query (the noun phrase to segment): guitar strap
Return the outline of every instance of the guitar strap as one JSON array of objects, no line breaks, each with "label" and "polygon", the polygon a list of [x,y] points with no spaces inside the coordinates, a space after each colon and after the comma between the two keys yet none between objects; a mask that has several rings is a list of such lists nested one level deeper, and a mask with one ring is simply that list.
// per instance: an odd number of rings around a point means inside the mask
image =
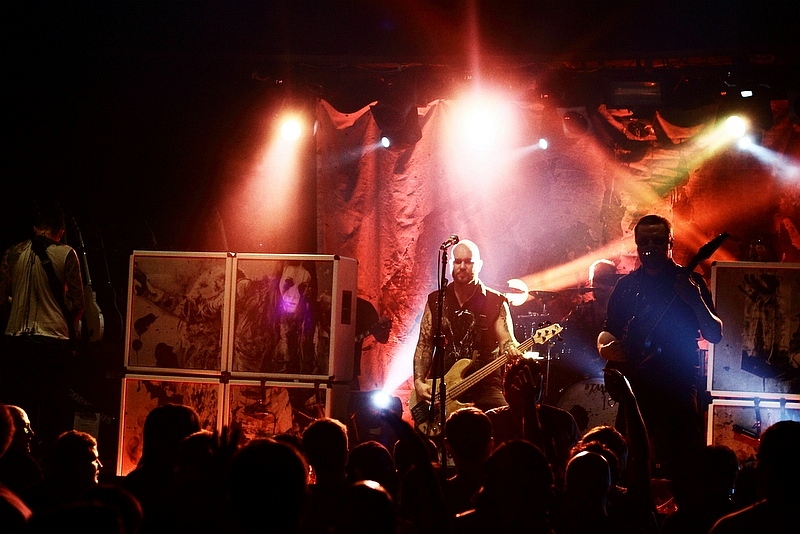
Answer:
[{"label": "guitar strap", "polygon": [[36,253],[47,276],[50,288],[54,298],[64,314],[67,321],[70,334],[70,340],[73,344],[76,340],[76,335],[74,327],[71,323],[71,315],[66,306],[64,295],[63,286],[56,274],[51,260],[47,254],[45,249],[50,245],[45,239],[37,236],[31,240],[32,246],[32,250]]}]

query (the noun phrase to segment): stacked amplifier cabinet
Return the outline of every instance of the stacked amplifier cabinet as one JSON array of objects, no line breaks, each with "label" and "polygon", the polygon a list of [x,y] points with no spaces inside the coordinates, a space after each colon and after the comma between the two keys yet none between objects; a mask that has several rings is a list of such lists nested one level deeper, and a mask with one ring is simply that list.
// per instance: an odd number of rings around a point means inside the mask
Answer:
[{"label": "stacked amplifier cabinet", "polygon": [[211,430],[234,425],[240,427],[246,440],[284,433],[299,434],[315,418],[326,416],[346,420],[353,367],[357,281],[357,260],[333,255],[290,255],[134,251],[130,263],[128,311],[117,474],[124,475],[134,467],[141,454],[143,421],[150,410],[165,403],[187,404],[198,412],[203,427]]},{"label": "stacked amplifier cabinet", "polygon": [[711,285],[717,311],[724,324],[722,342],[709,346],[708,359],[707,387],[712,399],[708,414],[707,443],[726,445],[735,450],[741,462],[752,460],[757,452],[761,432],[776,422],[788,419],[800,421],[800,263],[736,262],[714,262]]}]

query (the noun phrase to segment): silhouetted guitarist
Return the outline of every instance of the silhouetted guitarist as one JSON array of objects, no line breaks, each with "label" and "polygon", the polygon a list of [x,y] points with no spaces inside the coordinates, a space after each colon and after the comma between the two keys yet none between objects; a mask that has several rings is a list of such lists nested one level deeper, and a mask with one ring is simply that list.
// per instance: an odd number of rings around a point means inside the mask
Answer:
[{"label": "silhouetted guitarist", "polygon": [[610,298],[605,329],[598,337],[598,350],[610,367],[620,369],[629,379],[640,406],[650,436],[654,443],[656,466],[666,469],[676,456],[704,444],[703,420],[698,405],[697,387],[701,363],[698,351],[698,340],[701,336],[711,343],[718,343],[722,337],[722,322],[716,315],[710,291],[700,275],[675,263],[672,259],[673,236],[670,223],[660,216],[650,215],[641,218],[633,231],[641,266],[619,280]]}]

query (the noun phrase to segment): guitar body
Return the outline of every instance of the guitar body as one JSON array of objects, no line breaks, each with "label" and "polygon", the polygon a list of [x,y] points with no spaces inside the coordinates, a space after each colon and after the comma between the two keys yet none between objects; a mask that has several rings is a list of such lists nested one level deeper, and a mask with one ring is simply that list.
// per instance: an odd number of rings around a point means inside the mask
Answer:
[{"label": "guitar body", "polygon": [[[466,358],[458,359],[444,376],[445,394],[445,418],[458,409],[471,405],[457,401],[469,389],[510,361],[505,355],[500,355],[496,350],[492,361],[467,375],[468,368],[473,364],[473,360]],[[432,412],[430,408],[430,402],[419,397],[414,388],[411,392],[409,399],[409,407],[417,429],[429,436],[436,436],[442,432],[438,399],[440,391],[436,392],[437,401]],[[539,329],[529,338],[517,347],[523,354],[536,344],[543,344],[561,332],[564,328],[558,324],[552,324]],[[428,379],[427,384],[432,385],[432,381]]]},{"label": "guitar body", "polygon": [[103,315],[98,305],[95,293],[91,286],[84,287],[85,303],[85,311],[83,319],[85,326],[86,339],[91,342],[96,342],[102,340],[104,333],[105,324]]},{"label": "guitar body", "polygon": [[[442,432],[438,400],[432,414],[430,408],[430,402],[418,397],[415,389],[410,392],[409,405],[419,430],[429,436],[435,436]],[[446,392],[463,381],[468,368],[473,362],[465,358],[455,362],[445,375],[444,382]],[[445,418],[460,408],[469,406],[472,404],[460,402],[456,399],[452,399],[447,396],[445,404]],[[427,380],[428,385],[432,385],[433,380]],[[439,394],[437,390],[437,400]]]}]

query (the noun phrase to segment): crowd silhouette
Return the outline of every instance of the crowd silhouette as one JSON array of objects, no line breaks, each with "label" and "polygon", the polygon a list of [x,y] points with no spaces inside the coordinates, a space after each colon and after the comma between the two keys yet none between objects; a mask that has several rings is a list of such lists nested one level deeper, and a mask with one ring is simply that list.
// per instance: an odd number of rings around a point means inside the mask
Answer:
[{"label": "crowd silhouette", "polygon": [[[384,534],[502,532],[525,532],[555,534],[602,533],[695,533],[796,532],[800,515],[800,421],[780,421],[763,431],[753,476],[739,492],[739,463],[732,449],[719,445],[701,447],[683,460],[670,482],[671,507],[657,507],[650,473],[646,430],[629,383],[617,370],[607,377],[610,394],[619,402],[627,423],[624,434],[609,426],[590,428],[570,449],[564,468],[554,469],[552,450],[525,438],[536,434],[496,441],[490,417],[476,407],[463,408],[449,416],[443,435],[449,459],[439,462],[437,445],[391,410],[379,415],[398,438],[391,450],[377,441],[349,442],[347,426],[333,418],[314,420],[300,436],[280,435],[246,441],[237,429],[203,430],[192,407],[165,403],[149,412],[144,423],[142,457],[135,469],[124,476],[101,480],[98,443],[89,433],[73,430],[61,433],[47,459],[39,460],[30,455],[31,426],[24,409],[0,404],[0,530],[9,534],[51,532],[72,526],[82,532],[133,534],[172,533],[274,532],[303,534],[380,533]],[[524,389],[537,381],[528,374],[518,385],[523,397],[536,406],[541,400]]]}]

